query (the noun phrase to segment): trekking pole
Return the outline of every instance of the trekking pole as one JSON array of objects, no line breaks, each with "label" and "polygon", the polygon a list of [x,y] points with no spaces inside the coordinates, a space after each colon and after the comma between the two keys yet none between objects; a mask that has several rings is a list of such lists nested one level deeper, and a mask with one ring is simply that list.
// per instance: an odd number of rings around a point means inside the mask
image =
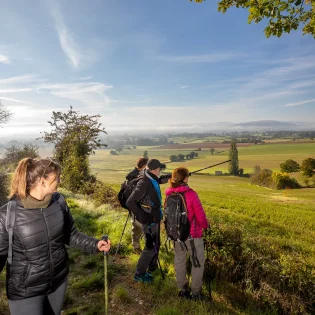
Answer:
[{"label": "trekking pole", "polygon": [[152,241],[154,248],[155,253],[157,256],[157,260],[160,271],[161,271],[162,279],[165,280],[165,278],[163,270],[159,259],[158,252],[156,246],[156,244],[153,237],[152,231],[150,226],[148,224],[148,228],[152,239]]},{"label": "trekking pole", "polygon": [[119,244],[118,243],[116,251],[112,260],[112,262],[114,262],[116,258],[116,256],[120,248],[122,240],[122,238],[124,234],[126,227],[128,221],[130,216],[130,212],[128,212],[128,216],[125,223],[120,239]]},{"label": "trekking pole", "polygon": [[217,166],[231,161],[231,159],[217,164],[215,164],[204,168],[191,172],[189,173],[192,174],[199,172],[203,170]]},{"label": "trekking pole", "polygon": [[[103,251],[104,261],[104,293],[105,311],[105,315],[108,315],[108,278],[107,274],[108,262],[108,253],[109,252]],[[101,239],[107,242],[108,241],[108,237],[109,236],[105,235]]]}]

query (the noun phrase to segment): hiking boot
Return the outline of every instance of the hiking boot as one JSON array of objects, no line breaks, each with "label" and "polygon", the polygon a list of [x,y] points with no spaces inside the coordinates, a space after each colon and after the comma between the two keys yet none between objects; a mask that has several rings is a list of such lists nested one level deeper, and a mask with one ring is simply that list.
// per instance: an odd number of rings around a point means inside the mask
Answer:
[{"label": "hiking boot", "polygon": [[210,301],[209,297],[203,294],[203,293],[200,293],[196,294],[192,294],[192,300],[197,301]]},{"label": "hiking boot", "polygon": [[183,298],[190,299],[192,298],[191,293],[189,290],[180,290],[178,294],[178,297]]},{"label": "hiking boot", "polygon": [[135,254],[141,255],[142,251],[140,248],[134,248],[133,250]]},{"label": "hiking boot", "polygon": [[141,275],[139,274],[135,274],[134,277],[134,281],[138,282],[147,283],[151,283],[153,280],[153,278],[151,277],[146,273]]},{"label": "hiking boot", "polygon": [[147,273],[146,271],[146,275],[151,278],[153,279],[153,275],[152,272],[148,271]]}]

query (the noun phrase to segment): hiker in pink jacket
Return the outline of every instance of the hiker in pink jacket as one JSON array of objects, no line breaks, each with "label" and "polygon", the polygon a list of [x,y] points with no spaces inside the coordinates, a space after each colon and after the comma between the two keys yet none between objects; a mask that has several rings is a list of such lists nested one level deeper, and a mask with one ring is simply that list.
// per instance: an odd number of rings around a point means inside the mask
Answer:
[{"label": "hiker in pink jacket", "polygon": [[[188,298],[192,298],[196,300],[200,300],[205,299],[205,296],[201,293],[204,268],[204,247],[202,235],[202,230],[208,228],[209,224],[206,215],[199,198],[196,192],[188,186],[189,171],[185,168],[181,167],[176,169],[172,172],[172,177],[169,181],[170,187],[165,190],[166,197],[174,192],[182,193],[185,198],[187,207],[188,217],[191,226],[190,229],[190,236],[184,243],[174,242],[175,252],[175,256],[174,261],[177,283],[180,290],[179,297]],[[186,258],[187,250],[192,263],[192,276],[191,293],[186,275]]]}]

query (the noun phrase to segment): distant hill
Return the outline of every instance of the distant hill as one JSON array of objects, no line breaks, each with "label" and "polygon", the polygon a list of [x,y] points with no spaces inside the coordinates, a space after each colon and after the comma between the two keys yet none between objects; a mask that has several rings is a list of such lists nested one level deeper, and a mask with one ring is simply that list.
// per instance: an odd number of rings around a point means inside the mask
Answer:
[{"label": "distant hill", "polygon": [[261,120],[259,121],[253,121],[241,123],[234,124],[233,127],[240,127],[246,129],[259,129],[278,130],[295,130],[300,129],[301,125],[300,127],[297,123],[289,122],[284,122],[273,120]]}]

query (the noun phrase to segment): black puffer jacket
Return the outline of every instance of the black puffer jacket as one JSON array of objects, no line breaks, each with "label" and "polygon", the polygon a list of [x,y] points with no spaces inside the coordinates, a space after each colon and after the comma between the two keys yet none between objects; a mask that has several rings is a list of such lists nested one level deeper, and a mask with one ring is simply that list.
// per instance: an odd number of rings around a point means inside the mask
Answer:
[{"label": "black puffer jacket", "polygon": [[[159,184],[167,183],[168,180],[171,176],[171,174],[163,175],[159,178],[149,171],[145,170],[139,173],[144,177],[137,182],[137,186],[128,199],[126,203],[128,208],[135,216],[137,221],[143,224],[159,223],[162,219],[161,214],[161,202],[160,198],[149,177],[149,176]],[[144,204],[150,207],[150,210],[144,211],[144,207],[140,206]]]},{"label": "black puffer jacket", "polygon": [[[65,245],[77,248],[89,253],[98,253],[97,244],[98,240],[77,231],[74,225],[74,221],[68,208],[64,209],[58,201],[59,194],[54,194],[52,200],[47,208],[41,209],[25,209],[22,205],[20,199],[15,198],[17,204],[16,217],[13,235],[13,263],[7,275],[7,294],[9,299],[14,300],[18,300],[46,294],[52,292],[64,282],[68,273],[68,257]],[[7,205],[0,207],[0,273],[2,270],[6,261],[8,250],[8,235],[5,224],[7,211]]]}]

